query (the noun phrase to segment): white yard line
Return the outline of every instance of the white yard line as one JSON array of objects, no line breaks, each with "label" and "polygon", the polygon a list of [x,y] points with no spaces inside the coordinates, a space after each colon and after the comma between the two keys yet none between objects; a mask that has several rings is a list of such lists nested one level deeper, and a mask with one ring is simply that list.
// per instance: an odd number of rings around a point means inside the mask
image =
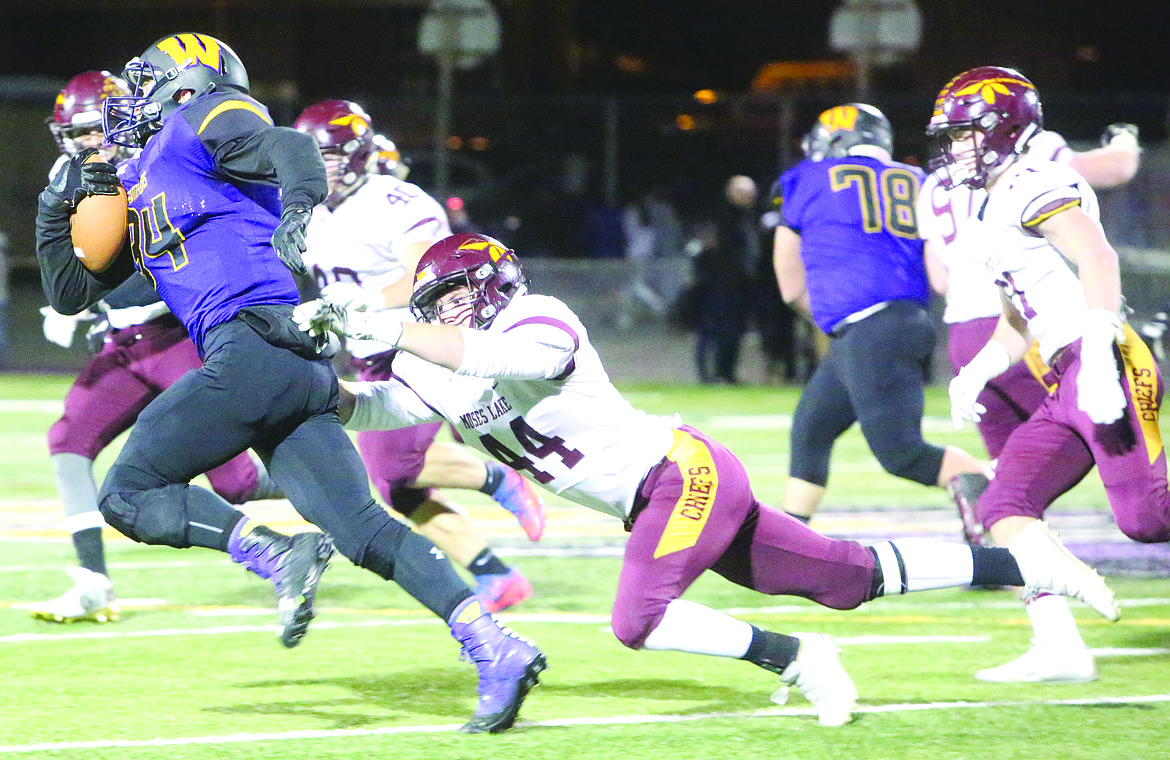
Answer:
[{"label": "white yard line", "polygon": [[[461,724],[439,724],[360,729],[310,730],[269,733],[241,733],[229,735],[142,739],[101,740],[17,745],[0,745],[0,753],[11,754],[52,751],[92,749],[233,744],[293,740],[346,738],[357,737],[456,732]],[[540,721],[519,720],[516,727],[522,730],[579,726],[641,725],[697,722],[718,719],[735,719],[814,716],[816,710],[810,708],[775,708],[751,712],[700,713],[683,715],[663,714],[632,716],[571,718]],[[907,703],[873,706],[858,705],[854,714],[914,712],[938,710],[970,710],[1043,706],[1087,706],[1144,704],[1170,702],[1170,693],[1119,697],[1084,698],[1059,700]]]}]

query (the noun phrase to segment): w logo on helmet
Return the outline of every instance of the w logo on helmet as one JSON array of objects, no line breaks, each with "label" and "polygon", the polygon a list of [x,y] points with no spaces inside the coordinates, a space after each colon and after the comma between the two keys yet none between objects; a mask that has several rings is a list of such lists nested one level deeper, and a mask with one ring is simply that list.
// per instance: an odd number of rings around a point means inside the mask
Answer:
[{"label": "w logo on helmet", "polygon": [[334,119],[327,122],[331,125],[344,127],[347,126],[351,128],[356,136],[361,136],[367,133],[370,128],[369,122],[362,116],[358,114],[347,114]]},{"label": "w logo on helmet", "polygon": [[164,39],[157,43],[157,48],[172,58],[180,70],[191,64],[205,65],[221,74],[225,73],[220,43],[213,38],[202,34],[188,33],[183,33]]},{"label": "w logo on helmet", "polygon": [[845,130],[850,131],[855,129],[859,112],[855,106],[848,105],[834,107],[823,112],[819,118],[820,123],[827,129],[831,131]]}]

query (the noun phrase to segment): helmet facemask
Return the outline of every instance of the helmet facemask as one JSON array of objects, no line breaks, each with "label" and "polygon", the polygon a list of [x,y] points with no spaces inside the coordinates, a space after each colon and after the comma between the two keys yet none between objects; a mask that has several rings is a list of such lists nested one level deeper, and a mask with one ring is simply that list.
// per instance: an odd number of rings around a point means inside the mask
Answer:
[{"label": "helmet facemask", "polygon": [[928,163],[929,169],[935,172],[943,186],[949,189],[961,184],[977,189],[985,187],[1007,168],[1012,160],[1025,151],[1029,140],[1042,129],[1043,119],[1039,99],[1031,82],[1014,70],[997,67],[980,67],[963,73],[951,80],[939,94],[926,134],[937,142],[941,155]]},{"label": "helmet facemask", "polygon": [[514,297],[526,292],[526,283],[517,256],[498,241],[480,234],[460,233],[436,242],[420,259],[416,271],[415,288],[410,301],[411,311],[419,321],[441,324],[455,324],[486,330]]},{"label": "helmet facemask", "polygon": [[163,119],[178,107],[181,94],[190,91],[195,97],[223,88],[233,89],[243,93],[249,93],[249,79],[241,61],[225,43],[206,35],[190,33],[167,36],[155,42],[140,56],[127,63],[122,75],[132,89],[128,97],[107,97],[103,111],[103,128],[110,143],[140,148],[150,137],[162,128]]}]

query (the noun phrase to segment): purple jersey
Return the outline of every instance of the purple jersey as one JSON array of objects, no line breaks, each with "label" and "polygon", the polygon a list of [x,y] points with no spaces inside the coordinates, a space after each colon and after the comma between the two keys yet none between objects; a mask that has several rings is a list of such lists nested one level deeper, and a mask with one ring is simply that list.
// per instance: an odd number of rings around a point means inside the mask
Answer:
[{"label": "purple jersey", "polygon": [[918,190],[924,175],[917,167],[864,155],[802,162],[781,176],[777,184],[782,223],[801,236],[801,252],[812,311],[818,326],[828,334],[843,318],[882,302],[909,299],[924,306],[928,304],[929,292],[923,256],[923,242],[918,238],[915,207]]},{"label": "purple jersey", "polygon": [[273,176],[225,171],[224,163],[234,158],[231,139],[272,127],[266,107],[242,93],[226,90],[199,97],[168,116],[161,131],[148,142],[139,157],[120,164],[119,173],[129,192],[131,245],[136,265],[186,328],[201,352],[207,330],[232,318],[243,307],[262,304],[299,304],[296,282],[270,246],[282,207]]}]

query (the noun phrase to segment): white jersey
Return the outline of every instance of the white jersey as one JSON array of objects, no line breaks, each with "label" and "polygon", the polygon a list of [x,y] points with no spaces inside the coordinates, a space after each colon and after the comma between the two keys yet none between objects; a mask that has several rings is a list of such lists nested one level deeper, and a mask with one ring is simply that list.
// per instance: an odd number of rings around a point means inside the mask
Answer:
[{"label": "white jersey", "polygon": [[1082,285],[1068,262],[1036,229],[1036,225],[1061,210],[1077,205],[1095,221],[1099,221],[1099,210],[1095,193],[1083,177],[1066,165],[1025,156],[1007,169],[997,180],[982,213],[981,233],[988,242],[988,270],[1027,322],[1029,332],[1038,341],[1041,357],[1047,362],[1057,350],[1082,336],[1087,308]]},{"label": "white jersey", "polygon": [[[919,236],[931,244],[932,251],[939,256],[949,273],[943,321],[949,324],[996,316],[1002,312],[999,290],[987,273],[985,262],[989,254],[987,241],[976,218],[987,197],[986,190],[975,190],[964,185],[946,191],[935,174],[929,174],[921,186],[916,208]],[[1072,160],[1074,153],[1058,133],[1043,130],[1029,141],[1026,159],[1031,160],[1041,159],[1066,164]]]},{"label": "white jersey", "polygon": [[[392,429],[443,419],[452,423],[465,443],[519,471],[548,490],[575,503],[624,519],[629,513],[642,477],[668,453],[679,420],[647,414],[631,406],[611,383],[583,325],[565,304],[549,296],[525,294],[514,297],[486,332],[466,330],[467,355],[456,373],[401,351],[394,359],[392,380],[354,385],[358,403],[347,427],[356,430]],[[468,366],[472,352],[482,358]]]},{"label": "white jersey", "polygon": [[[421,241],[431,243],[451,235],[448,219],[442,206],[417,186],[392,176],[371,174],[357,190],[332,211],[324,203],[315,208],[306,231],[306,251],[302,257],[321,288],[336,282],[355,282],[366,288],[381,290],[413,272],[405,272],[398,253],[404,248]],[[389,346],[380,342],[349,339],[346,347],[353,356],[363,358],[388,350]],[[404,318],[409,319],[407,310],[401,309]]]}]

